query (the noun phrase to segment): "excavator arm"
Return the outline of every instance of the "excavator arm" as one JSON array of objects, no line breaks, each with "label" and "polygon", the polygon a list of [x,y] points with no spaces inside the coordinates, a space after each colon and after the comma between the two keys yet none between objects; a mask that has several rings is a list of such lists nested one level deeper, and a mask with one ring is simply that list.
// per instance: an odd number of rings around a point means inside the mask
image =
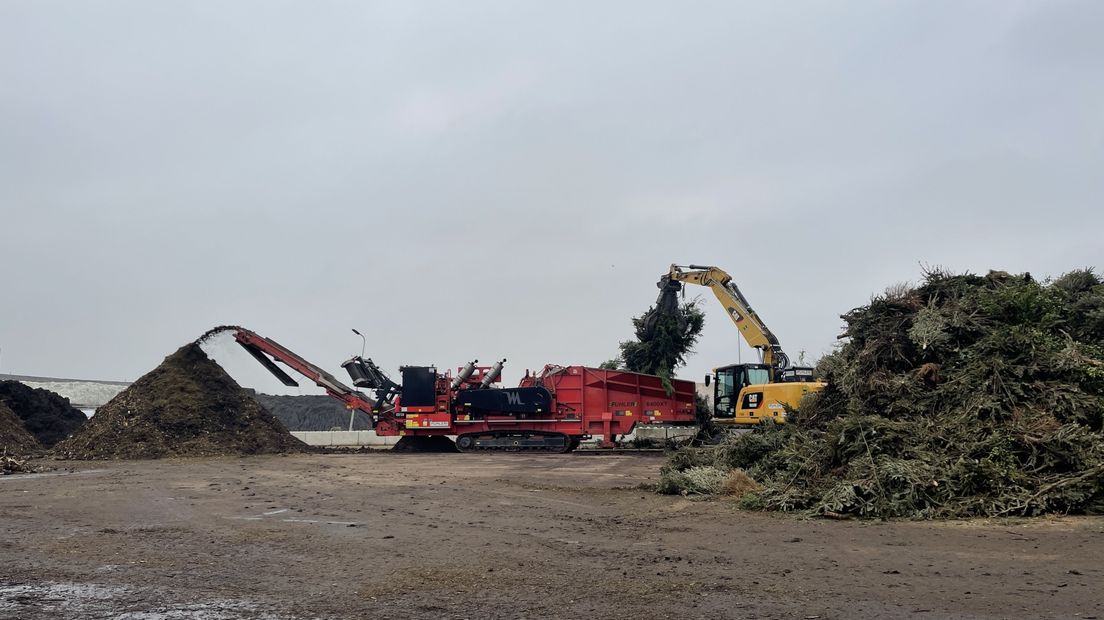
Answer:
[{"label": "excavator arm", "polygon": [[686,266],[672,265],[668,274],[662,277],[658,286],[665,292],[675,290],[670,283],[693,284],[710,288],[720,302],[746,342],[761,352],[763,363],[771,366],[773,376],[789,366],[789,358],[783,351],[778,340],[752,308],[729,274],[715,266],[690,265]]}]

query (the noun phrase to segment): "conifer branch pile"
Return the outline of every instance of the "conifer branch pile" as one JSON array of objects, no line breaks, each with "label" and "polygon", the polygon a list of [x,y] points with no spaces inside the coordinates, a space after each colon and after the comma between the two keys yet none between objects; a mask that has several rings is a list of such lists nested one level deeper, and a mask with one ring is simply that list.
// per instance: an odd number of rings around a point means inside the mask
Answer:
[{"label": "conifer branch pile", "polygon": [[707,478],[701,467],[747,472],[762,488],[741,494],[744,507],[839,516],[929,518],[1104,512],[1104,286],[1093,270],[1075,270],[1051,282],[1038,282],[1030,276],[993,272],[983,276],[930,272],[918,288],[897,287],[845,315],[844,344],[820,362],[818,372],[829,384],[824,391],[807,399],[785,425],[767,424],[716,447],[683,449],[671,455],[663,471],[660,492],[688,492],[685,472],[692,470],[696,479]]}]

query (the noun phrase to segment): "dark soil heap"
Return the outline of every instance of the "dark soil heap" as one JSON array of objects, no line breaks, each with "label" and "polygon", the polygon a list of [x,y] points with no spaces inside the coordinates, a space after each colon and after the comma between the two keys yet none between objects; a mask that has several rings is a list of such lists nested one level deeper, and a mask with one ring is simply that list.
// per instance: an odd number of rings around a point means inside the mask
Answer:
[{"label": "dark soil heap", "polygon": [[1091,270],[1079,270],[1043,284],[1025,275],[991,272],[986,276],[929,273],[919,288],[898,287],[843,316],[847,326],[841,348],[821,361],[819,369],[830,385],[806,402],[785,426],[767,425],[718,447],[677,452],[665,467],[661,491],[714,492],[726,471],[741,469],[763,486],[742,496],[744,507],[807,511],[817,514],[920,518],[1104,512],[1104,284]]},{"label": "dark soil heap", "polygon": [[0,402],[0,455],[21,455],[40,448],[39,442],[35,438],[25,427],[21,419],[9,408],[2,402]]},{"label": "dark soil heap", "polygon": [[83,429],[55,447],[54,454],[63,458],[86,459],[133,459],[184,456],[241,455],[302,451],[306,446],[290,435],[285,427],[252,398],[215,362],[210,359],[196,343],[190,343],[166,358],[164,362],[99,409]]},{"label": "dark soil heap", "polygon": [[[256,400],[291,431],[317,431],[348,430],[350,413],[343,403],[329,396],[323,395],[302,395],[296,396],[284,395],[252,394]],[[358,410],[354,412],[353,430],[372,430],[372,424],[368,415]]]},{"label": "dark soil heap", "polygon": [[85,414],[71,406],[67,399],[51,391],[29,387],[17,381],[0,381],[0,401],[7,405],[22,421],[23,426],[43,445],[47,447],[52,446],[83,426],[87,420]]}]

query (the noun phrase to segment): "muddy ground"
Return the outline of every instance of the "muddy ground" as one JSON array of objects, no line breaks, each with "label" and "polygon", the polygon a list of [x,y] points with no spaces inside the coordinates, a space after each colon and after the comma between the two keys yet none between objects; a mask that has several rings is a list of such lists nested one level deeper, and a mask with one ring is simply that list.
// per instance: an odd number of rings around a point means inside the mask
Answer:
[{"label": "muddy ground", "polygon": [[1104,518],[1074,518],[938,523],[836,522],[740,512],[726,501],[701,502],[653,494],[639,487],[655,480],[662,459],[641,455],[417,455],[377,453],[51,464],[65,468],[51,473],[0,477],[0,618],[295,618],[360,617],[403,618],[666,618],[1043,617],[1104,617],[1099,585],[1104,574]]}]

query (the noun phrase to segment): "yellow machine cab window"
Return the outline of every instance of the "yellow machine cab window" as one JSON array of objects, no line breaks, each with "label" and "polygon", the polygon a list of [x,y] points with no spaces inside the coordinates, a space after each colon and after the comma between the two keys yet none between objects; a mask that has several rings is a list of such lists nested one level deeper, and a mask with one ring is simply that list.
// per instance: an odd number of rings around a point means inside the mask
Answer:
[{"label": "yellow machine cab window", "polygon": [[715,417],[722,418],[731,418],[735,416],[736,403],[741,390],[750,385],[767,384],[770,380],[770,366],[763,364],[739,364],[719,368],[715,370],[714,399],[714,407]]}]

